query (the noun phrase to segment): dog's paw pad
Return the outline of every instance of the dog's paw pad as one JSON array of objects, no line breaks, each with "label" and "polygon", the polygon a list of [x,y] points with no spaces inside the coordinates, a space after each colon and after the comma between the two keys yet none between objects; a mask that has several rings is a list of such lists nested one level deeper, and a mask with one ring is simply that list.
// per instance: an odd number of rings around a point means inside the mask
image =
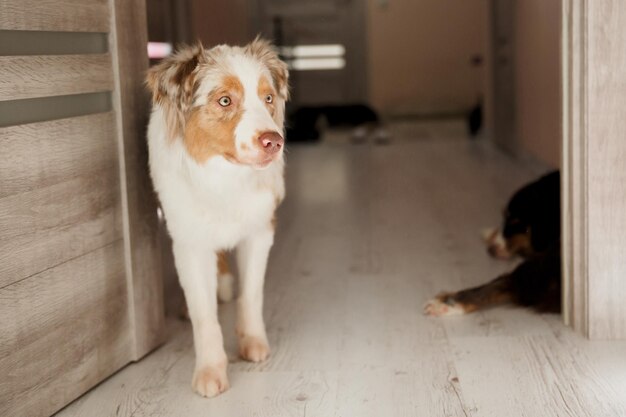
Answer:
[{"label": "dog's paw pad", "polygon": [[435,298],[430,300],[425,304],[424,309],[424,314],[428,316],[439,317],[446,316],[461,315],[466,313],[462,305],[454,302],[446,302],[439,298]]},{"label": "dog's paw pad", "polygon": [[195,392],[202,396],[210,398],[214,397],[229,389],[229,382],[227,376],[225,366],[224,369],[216,367],[204,367],[195,371],[192,382],[192,387]]},{"label": "dog's paw pad", "polygon": [[255,362],[261,362],[265,360],[269,357],[270,351],[268,343],[261,338],[254,336],[245,336],[239,339],[239,348],[240,356],[244,359],[248,361]]}]

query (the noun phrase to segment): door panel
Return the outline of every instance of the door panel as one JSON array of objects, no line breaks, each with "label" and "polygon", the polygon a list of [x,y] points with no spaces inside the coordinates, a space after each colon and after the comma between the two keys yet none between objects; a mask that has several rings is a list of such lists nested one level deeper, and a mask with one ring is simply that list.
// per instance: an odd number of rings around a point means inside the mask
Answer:
[{"label": "door panel", "polygon": [[113,86],[112,67],[110,54],[91,54],[86,55],[14,56],[8,56],[0,57],[0,79],[4,81],[0,87],[0,94],[1,100],[10,100],[105,91],[111,91]]},{"label": "door panel", "polygon": [[[147,114],[147,97],[143,88],[143,75],[147,65],[144,3],[139,0],[86,0],[81,2],[54,0],[0,0],[0,38],[11,39],[11,44],[0,41],[0,137],[0,268],[0,415],[50,415],[129,362],[138,359],[156,346],[162,338],[163,312],[155,197],[148,177],[144,130]],[[107,32],[108,46],[103,51],[100,34],[87,32]]]},{"label": "door panel", "polygon": [[0,30],[56,31],[71,32],[109,32],[110,24],[110,15],[109,0],[76,0],[72,1],[50,0],[1,0],[0,5]]},{"label": "door panel", "polygon": [[[0,400],[2,415],[13,416],[47,415],[60,408],[128,362],[130,342],[127,289],[123,263],[118,260],[123,258],[123,241],[119,240],[111,244],[70,261],[61,264],[0,290],[0,317],[9,317],[2,322],[2,346],[0,350],[0,366],[3,376],[0,380]],[[75,282],[80,276],[80,286]]]}]

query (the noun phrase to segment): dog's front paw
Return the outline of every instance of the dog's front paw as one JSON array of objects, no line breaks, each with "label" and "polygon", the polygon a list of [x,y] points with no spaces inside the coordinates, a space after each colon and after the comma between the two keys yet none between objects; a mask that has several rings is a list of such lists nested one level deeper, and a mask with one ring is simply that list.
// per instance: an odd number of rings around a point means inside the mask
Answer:
[{"label": "dog's front paw", "polygon": [[195,371],[192,382],[192,386],[193,390],[202,396],[210,398],[214,397],[229,389],[229,383],[226,371],[226,367],[221,367],[213,366],[215,367],[205,366]]},{"label": "dog's front paw", "polygon": [[257,336],[248,336],[250,335],[240,337],[239,342],[239,348],[240,356],[247,361],[256,362],[261,362],[265,360],[269,357],[270,351],[269,345],[265,339]]},{"label": "dog's front paw", "polygon": [[461,315],[465,314],[465,310],[463,306],[455,301],[452,297],[446,294],[442,294],[433,299],[429,300],[424,307],[424,314],[429,316],[438,317],[446,316]]}]

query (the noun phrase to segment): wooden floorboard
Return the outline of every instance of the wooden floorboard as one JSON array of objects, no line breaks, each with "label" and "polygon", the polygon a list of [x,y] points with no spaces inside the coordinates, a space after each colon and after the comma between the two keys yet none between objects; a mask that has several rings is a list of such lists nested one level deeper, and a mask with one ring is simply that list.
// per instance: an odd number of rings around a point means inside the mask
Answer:
[{"label": "wooden floorboard", "polygon": [[250,364],[237,359],[233,303],[219,306],[230,363],[229,374],[232,389],[210,401],[191,393],[190,382],[194,361],[190,325],[171,319],[167,344],[138,363],[129,366],[62,411],[60,416],[348,416],[538,416],[626,416],[626,342],[588,342],[562,325],[557,315],[538,315],[519,308],[500,308],[464,317],[435,319],[422,316],[422,304],[436,292],[480,283],[512,267],[513,263],[490,260],[479,240],[480,229],[498,222],[501,208],[513,190],[542,171],[542,167],[510,159],[484,143],[442,138],[410,141],[397,139],[390,145],[382,146],[329,142],[319,146],[292,147],[288,157],[288,197],[279,214],[278,233],[270,261],[266,291],[265,316],[273,355],[264,364]]}]

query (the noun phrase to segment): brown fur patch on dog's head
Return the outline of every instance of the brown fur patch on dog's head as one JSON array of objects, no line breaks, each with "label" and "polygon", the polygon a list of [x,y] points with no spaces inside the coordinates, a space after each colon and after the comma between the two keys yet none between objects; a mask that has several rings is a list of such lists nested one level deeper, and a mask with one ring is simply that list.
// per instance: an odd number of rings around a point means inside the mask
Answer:
[{"label": "brown fur patch on dog's head", "polygon": [[[220,155],[233,162],[237,162],[237,153],[235,143],[235,130],[242,116],[243,110],[241,103],[244,93],[241,83],[235,76],[225,76],[218,87],[210,93],[207,105],[197,107],[192,109],[186,120],[186,125],[184,133],[184,144],[191,157],[198,163],[203,163],[212,156]],[[226,108],[221,107],[217,102],[221,96],[228,96],[232,103]]]},{"label": "brown fur patch on dog's head", "polygon": [[207,61],[207,57],[203,45],[199,42],[191,46],[183,46],[179,51],[148,70],[146,83],[152,94],[152,103],[162,105],[169,131],[167,136],[171,139],[182,134],[185,123],[185,114],[192,106],[198,86],[197,82],[199,66]]},{"label": "brown fur patch on dog's head", "polygon": [[269,70],[274,84],[280,97],[284,100],[288,100],[289,96],[289,91],[288,82],[289,74],[287,64],[281,61],[277,53],[269,42],[257,36],[256,40],[245,46],[245,52],[263,63]]}]

